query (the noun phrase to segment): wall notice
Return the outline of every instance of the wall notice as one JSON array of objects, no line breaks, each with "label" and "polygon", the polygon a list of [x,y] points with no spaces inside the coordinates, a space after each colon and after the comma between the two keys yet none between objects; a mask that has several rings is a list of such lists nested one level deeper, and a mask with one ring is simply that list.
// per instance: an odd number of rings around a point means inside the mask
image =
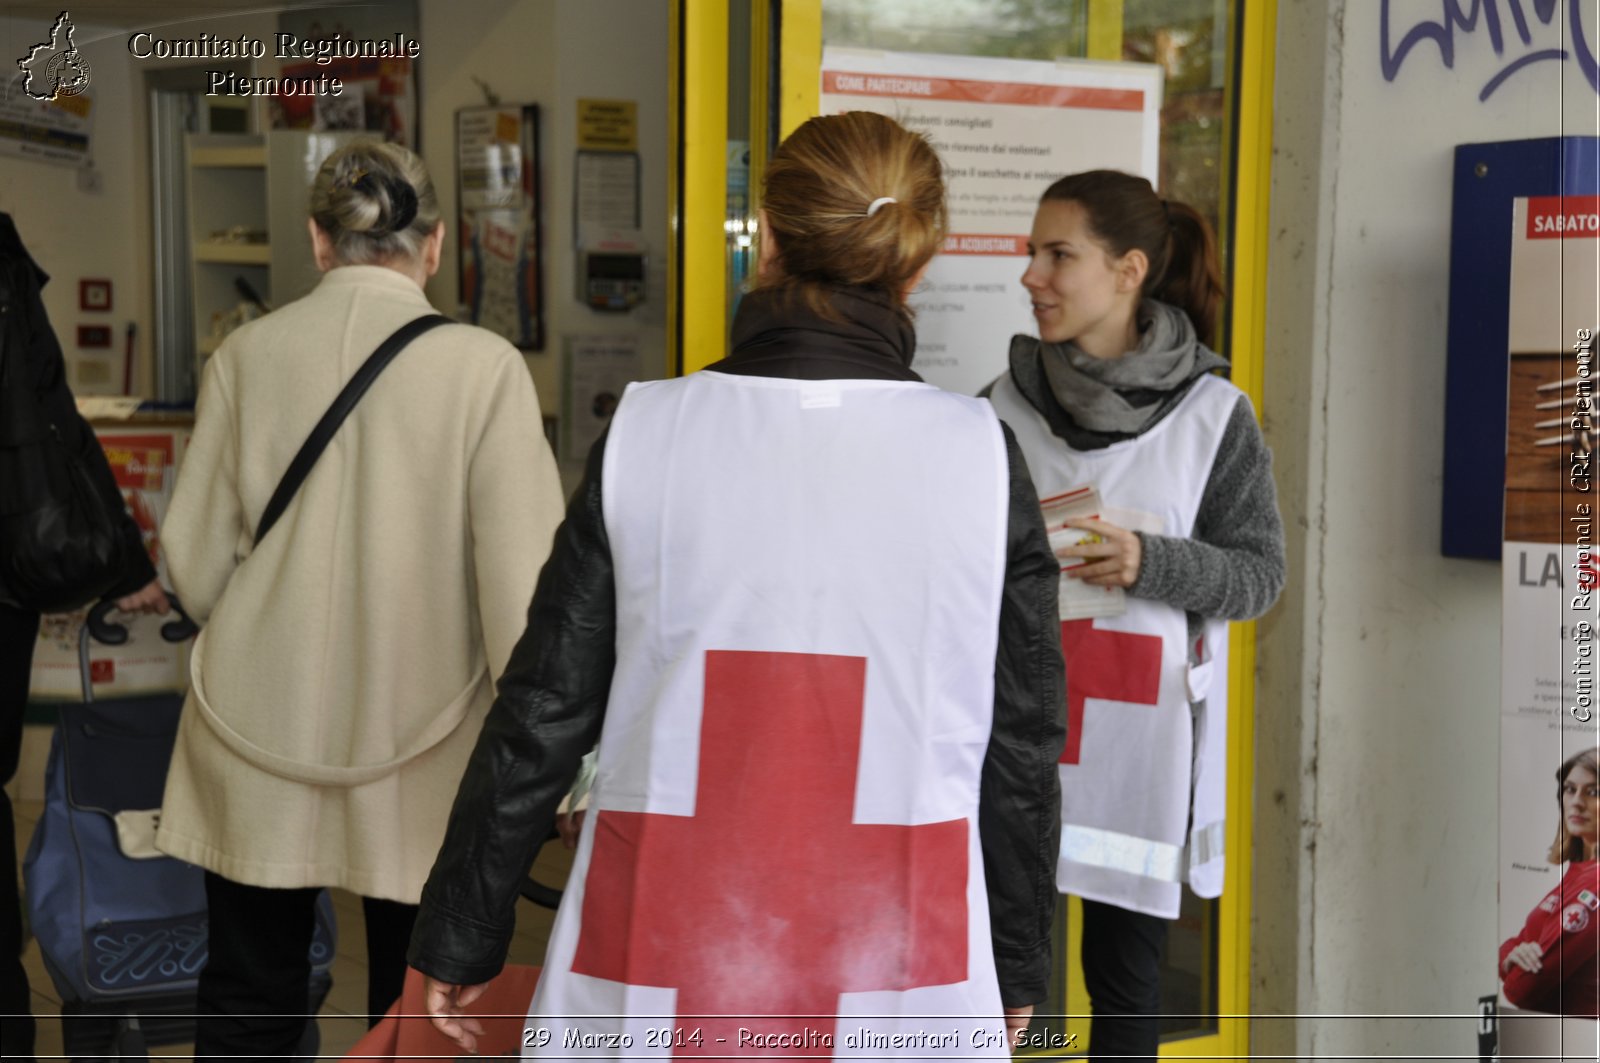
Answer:
[{"label": "wall notice", "polygon": [[[1499,969],[1503,1002],[1513,1009],[1594,1018],[1600,1011],[1600,791],[1600,697],[1594,680],[1600,657],[1596,549],[1600,507],[1592,471],[1597,376],[1593,340],[1600,323],[1600,276],[1596,267],[1595,196],[1518,198],[1506,223],[1511,225],[1508,400],[1503,585],[1500,805]],[[1528,1049],[1508,1029],[1501,1051]]]},{"label": "wall notice", "polygon": [[947,242],[911,302],[917,313],[918,351],[913,366],[926,380],[952,390],[975,394],[1005,369],[1008,337],[1034,329],[1028,301],[1020,281],[1034,209],[1043,190],[1053,181],[1072,172],[1100,168],[1119,169],[1157,180],[1162,69],[1154,65],[1081,61],[1041,61],[827,49],[823,56],[821,109],[826,114],[859,109],[886,114],[930,139],[945,165],[950,216]]},{"label": "wall notice", "polygon": [[639,335],[626,333],[613,335],[579,335],[566,337],[562,385],[563,400],[561,422],[566,435],[559,455],[563,461],[582,462],[605,430],[628,384],[642,377]]},{"label": "wall notice", "polygon": [[630,100],[578,99],[577,104],[577,146],[580,151],[603,151],[636,152],[638,148],[637,102]]},{"label": "wall notice", "polygon": [[0,154],[79,166],[86,165],[91,157],[91,116],[93,97],[89,95],[60,96],[54,101],[38,101],[20,90],[0,91]]},{"label": "wall notice", "polygon": [[542,300],[538,110],[536,105],[463,108],[457,112],[458,224],[461,305],[467,321],[496,332],[523,350],[541,350],[544,345],[544,308]]}]

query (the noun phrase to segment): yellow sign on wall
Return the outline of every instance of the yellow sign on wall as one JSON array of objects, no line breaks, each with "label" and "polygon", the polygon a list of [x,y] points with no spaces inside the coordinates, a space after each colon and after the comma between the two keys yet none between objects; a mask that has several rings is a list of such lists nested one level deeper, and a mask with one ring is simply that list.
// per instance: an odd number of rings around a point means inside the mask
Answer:
[{"label": "yellow sign on wall", "polygon": [[637,101],[626,100],[578,99],[577,137],[579,150],[606,151],[637,151]]}]

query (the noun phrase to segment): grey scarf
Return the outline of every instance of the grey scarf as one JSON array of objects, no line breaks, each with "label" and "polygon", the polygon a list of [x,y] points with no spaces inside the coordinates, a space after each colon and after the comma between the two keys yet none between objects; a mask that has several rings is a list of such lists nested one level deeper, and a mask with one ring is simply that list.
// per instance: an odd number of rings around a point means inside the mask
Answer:
[{"label": "grey scarf", "polygon": [[1165,412],[1166,395],[1197,375],[1228,365],[1224,359],[1199,343],[1187,315],[1173,306],[1146,299],[1137,311],[1141,334],[1137,348],[1112,361],[1093,357],[1071,342],[1040,344],[1041,360],[1052,395],[1079,426],[1095,432],[1138,434]]}]

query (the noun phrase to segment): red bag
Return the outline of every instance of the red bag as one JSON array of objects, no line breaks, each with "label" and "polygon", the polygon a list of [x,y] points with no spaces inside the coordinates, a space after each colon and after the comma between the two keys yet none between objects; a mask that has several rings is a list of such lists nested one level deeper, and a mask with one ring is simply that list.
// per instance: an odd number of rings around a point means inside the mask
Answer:
[{"label": "red bag", "polygon": [[[345,1060],[404,1060],[417,1063],[433,1060],[449,1063],[464,1054],[457,1045],[434,1028],[426,1010],[424,975],[409,967],[401,996],[384,1018],[353,1046]],[[523,1030],[540,968],[520,965],[507,965],[480,997],[465,1009],[483,1024],[485,1032],[478,1038],[477,1055],[487,1057],[519,1057],[523,1046]]]}]

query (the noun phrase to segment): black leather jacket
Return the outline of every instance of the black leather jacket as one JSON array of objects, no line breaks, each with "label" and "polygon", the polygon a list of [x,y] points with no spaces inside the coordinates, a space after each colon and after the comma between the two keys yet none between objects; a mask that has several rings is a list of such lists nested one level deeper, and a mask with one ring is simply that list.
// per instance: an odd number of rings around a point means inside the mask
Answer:
[{"label": "black leather jacket", "polygon": [[[598,740],[614,665],[615,605],[611,557],[601,507],[602,439],[589,456],[585,475],[538,581],[526,631],[514,652],[456,798],[444,844],[424,891],[408,958],[413,967],[455,985],[480,983],[500,972],[512,936],[517,889],[552,827],[555,810],[574,778],[580,759]],[[1064,743],[1064,682],[1057,611],[1058,564],[1048,545],[1033,485],[1015,438],[1005,429],[1011,496],[992,733],[981,777],[978,819],[1001,999],[1008,1007],[1038,1003],[1047,992],[1060,823],[1057,763]],[[908,367],[915,340],[905,316],[877,300],[834,293],[845,320],[832,321],[759,292],[746,296],[734,329],[734,355],[710,369],[727,373],[812,379],[918,379]]]}]

